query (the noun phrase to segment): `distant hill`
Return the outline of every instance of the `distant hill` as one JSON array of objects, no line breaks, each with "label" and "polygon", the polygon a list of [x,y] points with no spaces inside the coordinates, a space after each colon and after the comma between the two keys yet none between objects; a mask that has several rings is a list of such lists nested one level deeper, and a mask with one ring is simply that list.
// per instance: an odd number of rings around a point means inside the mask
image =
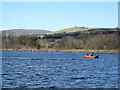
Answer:
[{"label": "distant hill", "polygon": [[2,36],[15,36],[28,35],[36,35],[34,36],[44,34],[51,32],[52,31],[45,30],[41,30],[27,29],[12,29],[10,30],[3,30],[2,32]]},{"label": "distant hill", "polygon": [[68,28],[60,30],[54,32],[50,32],[46,34],[54,34],[63,33],[67,33],[80,32],[86,32],[87,30],[87,33],[92,32],[99,32],[97,31],[101,32],[102,30],[102,32],[109,31],[117,31],[119,29],[115,28],[90,28],[76,27],[70,27],[72,28]]},{"label": "distant hill", "polygon": [[70,27],[72,28],[68,28],[53,32],[50,32],[45,35],[44,38],[49,39],[53,38],[58,39],[68,36],[72,36],[76,38],[77,38],[84,35],[94,35],[92,36],[99,34],[114,34],[112,33],[119,35],[120,35],[120,30],[117,29],[119,28],[90,28],[76,27]]},{"label": "distant hill", "polygon": [[103,33],[113,33],[118,31],[118,28],[92,28],[78,27],[70,27],[72,28],[67,28],[60,30],[52,32],[52,31],[47,30],[43,30],[29,29],[17,29],[3,30],[2,32],[2,36],[17,36],[26,35],[39,36],[43,36],[45,34],[50,35],[54,35],[55,34],[56,36],[56,33],[58,37],[59,36],[62,34],[63,35],[64,33],[65,36],[69,36],[70,34],[70,36],[78,34],[82,32],[89,33],[100,33],[98,32]]},{"label": "distant hill", "polygon": [[90,30],[87,28],[75,27],[70,27],[72,28],[67,28],[60,30],[48,33],[46,34],[52,34],[61,33],[65,33],[63,32],[68,33],[80,31]]}]

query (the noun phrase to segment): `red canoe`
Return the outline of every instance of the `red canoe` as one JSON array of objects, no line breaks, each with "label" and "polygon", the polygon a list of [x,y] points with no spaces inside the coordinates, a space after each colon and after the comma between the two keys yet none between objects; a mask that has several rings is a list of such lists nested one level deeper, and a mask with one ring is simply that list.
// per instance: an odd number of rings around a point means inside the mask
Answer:
[{"label": "red canoe", "polygon": [[84,55],[84,58],[99,58],[99,56],[92,56]]}]

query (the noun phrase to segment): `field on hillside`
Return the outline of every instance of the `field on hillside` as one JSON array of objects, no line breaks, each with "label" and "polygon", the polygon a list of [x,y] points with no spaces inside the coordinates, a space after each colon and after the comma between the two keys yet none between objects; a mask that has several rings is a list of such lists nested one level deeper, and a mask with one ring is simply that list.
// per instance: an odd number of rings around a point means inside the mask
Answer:
[{"label": "field on hillside", "polygon": [[80,32],[84,31],[88,31],[88,32],[92,30],[93,31],[118,31],[118,29],[116,28],[92,28],[78,27],[70,27],[72,28],[68,28],[56,31],[47,33],[47,34],[51,34],[62,33],[66,33],[79,32],[80,30]]}]

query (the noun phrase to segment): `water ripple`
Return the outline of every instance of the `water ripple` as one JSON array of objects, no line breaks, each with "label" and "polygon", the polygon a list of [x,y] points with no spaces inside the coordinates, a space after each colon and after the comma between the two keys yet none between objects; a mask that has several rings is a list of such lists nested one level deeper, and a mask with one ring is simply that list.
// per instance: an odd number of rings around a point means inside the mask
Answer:
[{"label": "water ripple", "polygon": [[83,58],[83,55],[86,53],[72,53],[52,52],[13,52],[5,51],[7,52],[3,52],[2,60],[3,64],[2,67],[3,71],[4,72],[0,74],[1,75],[3,76],[0,79],[3,80],[3,88],[50,88],[117,88],[118,86],[118,61],[117,54],[100,54],[101,57],[97,59],[91,59]]}]

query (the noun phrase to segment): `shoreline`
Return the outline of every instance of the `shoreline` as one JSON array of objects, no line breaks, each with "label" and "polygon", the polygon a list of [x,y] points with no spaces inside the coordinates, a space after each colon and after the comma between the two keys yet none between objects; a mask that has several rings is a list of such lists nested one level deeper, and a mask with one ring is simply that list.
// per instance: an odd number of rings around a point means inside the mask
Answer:
[{"label": "shoreline", "polygon": [[75,52],[88,53],[92,53],[90,52],[97,53],[119,53],[119,51],[117,50],[97,50],[83,49],[0,49],[0,51],[26,51],[39,52]]}]

